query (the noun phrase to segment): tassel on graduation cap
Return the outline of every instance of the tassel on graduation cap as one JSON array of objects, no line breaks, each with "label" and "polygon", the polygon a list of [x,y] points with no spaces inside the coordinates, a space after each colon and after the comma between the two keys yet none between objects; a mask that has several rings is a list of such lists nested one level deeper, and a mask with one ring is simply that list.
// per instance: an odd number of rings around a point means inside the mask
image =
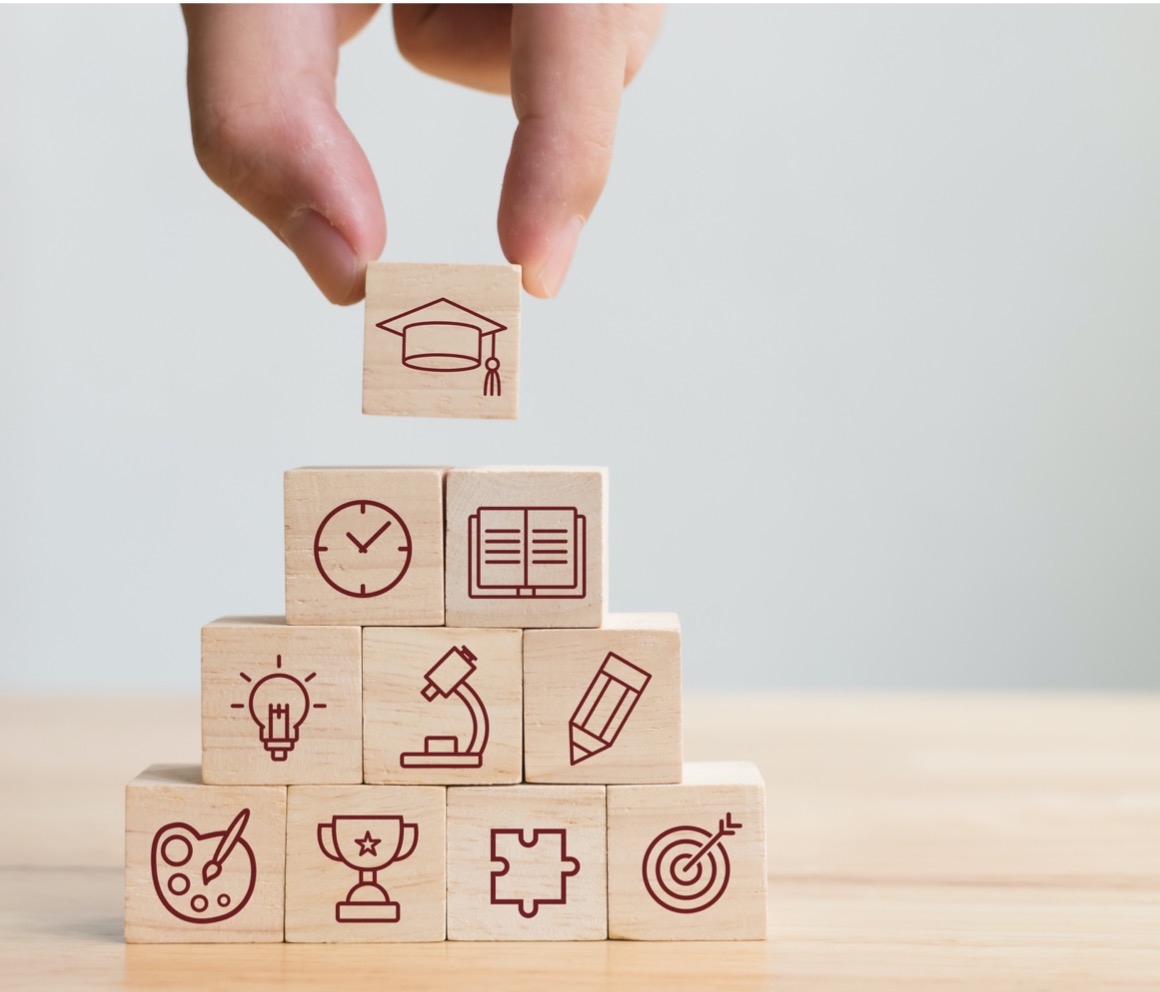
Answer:
[{"label": "tassel on graduation cap", "polygon": [[[496,354],[496,336],[507,327],[446,298],[440,298],[380,322],[374,326],[402,337],[402,364],[409,369],[436,372],[469,372],[485,365],[483,396],[501,396],[500,362]],[[483,361],[483,340],[486,336],[490,342],[490,356]]]}]

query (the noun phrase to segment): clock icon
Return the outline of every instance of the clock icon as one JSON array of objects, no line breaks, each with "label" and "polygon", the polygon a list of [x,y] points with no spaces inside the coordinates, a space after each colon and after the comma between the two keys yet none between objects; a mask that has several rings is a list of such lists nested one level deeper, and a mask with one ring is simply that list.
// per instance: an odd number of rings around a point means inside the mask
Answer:
[{"label": "clock icon", "polygon": [[370,598],[384,594],[396,586],[407,572],[412,556],[412,544],[409,531],[401,516],[385,504],[370,500],[352,500],[336,507],[327,514],[318,527],[314,542],[314,558],[320,574],[331,587],[344,595],[357,598]]}]

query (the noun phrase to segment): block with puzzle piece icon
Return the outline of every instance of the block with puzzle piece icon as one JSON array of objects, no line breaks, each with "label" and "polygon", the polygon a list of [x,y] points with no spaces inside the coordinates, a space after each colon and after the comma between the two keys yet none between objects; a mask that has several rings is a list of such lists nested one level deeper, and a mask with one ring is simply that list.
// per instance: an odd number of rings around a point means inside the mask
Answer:
[{"label": "block with puzzle piece icon", "polygon": [[607,937],[606,816],[606,789],[602,786],[517,786],[448,788],[448,938],[462,940],[595,940]]},{"label": "block with puzzle piece icon", "polygon": [[567,831],[563,829],[536,829],[529,831],[496,828],[491,830],[491,861],[497,866],[491,870],[491,903],[495,905],[514,904],[523,917],[530,919],[545,905],[565,905],[567,901],[567,879],[576,875],[580,869],[579,860],[567,854]]}]

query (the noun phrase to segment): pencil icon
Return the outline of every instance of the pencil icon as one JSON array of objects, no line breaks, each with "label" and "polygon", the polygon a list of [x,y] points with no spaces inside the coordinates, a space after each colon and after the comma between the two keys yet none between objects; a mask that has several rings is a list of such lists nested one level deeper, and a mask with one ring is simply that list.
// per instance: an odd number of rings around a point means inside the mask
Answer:
[{"label": "pencil icon", "polygon": [[610,651],[587,688],[569,723],[570,745],[571,749],[570,764],[575,765],[611,747],[615,742],[621,730],[651,678],[651,674]]}]

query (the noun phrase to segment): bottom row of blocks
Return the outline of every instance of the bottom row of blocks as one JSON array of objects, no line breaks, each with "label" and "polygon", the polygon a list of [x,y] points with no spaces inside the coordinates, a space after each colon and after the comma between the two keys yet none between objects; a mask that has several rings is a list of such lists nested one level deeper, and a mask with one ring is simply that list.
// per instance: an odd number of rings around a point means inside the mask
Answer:
[{"label": "bottom row of blocks", "polygon": [[750,763],[686,763],[681,784],[606,786],[203,786],[197,766],[153,766],[126,787],[126,940],[132,942],[382,942],[460,940],[763,939],[766,929],[765,783]]}]

